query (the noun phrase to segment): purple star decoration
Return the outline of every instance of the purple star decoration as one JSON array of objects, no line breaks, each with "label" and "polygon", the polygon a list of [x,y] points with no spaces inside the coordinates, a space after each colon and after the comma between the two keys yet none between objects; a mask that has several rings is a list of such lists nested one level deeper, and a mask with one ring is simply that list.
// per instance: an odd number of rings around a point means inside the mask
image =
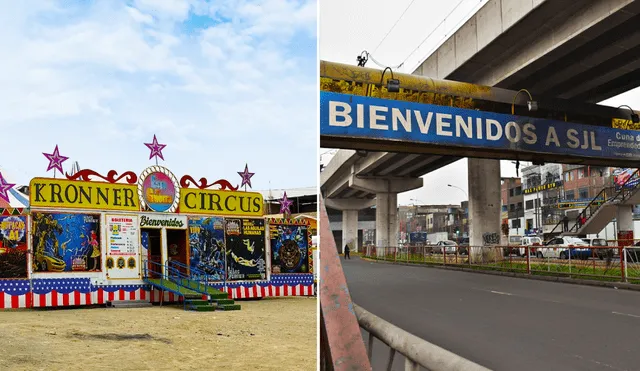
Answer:
[{"label": "purple star decoration", "polygon": [[252,173],[248,171],[248,166],[246,163],[245,167],[244,172],[238,172],[238,173],[242,178],[242,182],[241,187],[247,185],[251,188],[252,188],[251,181],[250,182],[251,177],[256,173]]},{"label": "purple star decoration", "polygon": [[290,208],[293,203],[292,201],[287,198],[287,195],[285,190],[284,194],[283,199],[279,201],[281,205],[280,209],[280,213],[285,214],[291,214]]},{"label": "purple star decoration", "polygon": [[5,202],[10,202],[8,194],[8,191],[16,184],[11,184],[6,181],[3,177],[1,173],[0,174],[0,199],[7,201]]},{"label": "purple star decoration", "polygon": [[158,143],[157,139],[155,134],[154,133],[153,142],[151,143],[144,143],[151,151],[149,159],[151,159],[156,156],[163,160],[164,160],[164,158],[161,151],[166,147],[166,144],[162,144]]},{"label": "purple star decoration", "polygon": [[49,166],[48,164],[47,172],[51,170],[52,169],[56,169],[61,172],[59,173],[64,173],[62,166],[62,163],[67,160],[68,160],[68,157],[62,156],[59,153],[58,145],[56,145],[54,150],[52,154],[43,153],[43,154],[49,161]]}]

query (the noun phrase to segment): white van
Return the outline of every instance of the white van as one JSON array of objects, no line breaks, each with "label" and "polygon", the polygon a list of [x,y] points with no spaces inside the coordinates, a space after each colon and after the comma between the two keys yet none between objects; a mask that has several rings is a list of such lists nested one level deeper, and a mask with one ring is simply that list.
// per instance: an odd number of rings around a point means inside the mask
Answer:
[{"label": "white van", "polygon": [[[540,237],[534,236],[526,236],[522,238],[521,245],[524,246],[530,246],[533,248],[529,248],[529,253],[532,257],[536,255],[536,248],[533,246],[541,246],[543,245],[543,241]],[[525,256],[526,252],[526,248],[520,248],[519,251],[519,255],[521,256]]]}]

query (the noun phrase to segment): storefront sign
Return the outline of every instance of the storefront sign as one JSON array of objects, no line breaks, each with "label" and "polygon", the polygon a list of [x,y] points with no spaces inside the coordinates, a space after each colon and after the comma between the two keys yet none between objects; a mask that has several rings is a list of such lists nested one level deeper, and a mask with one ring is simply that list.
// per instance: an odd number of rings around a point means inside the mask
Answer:
[{"label": "storefront sign", "polygon": [[30,203],[32,208],[46,208],[89,209],[135,211],[139,211],[140,207],[135,185],[100,182],[71,181],[61,179],[35,178],[30,181]]},{"label": "storefront sign", "polygon": [[187,216],[179,215],[140,215],[140,228],[157,228],[180,229],[187,229],[188,223]]},{"label": "storefront sign", "polygon": [[107,262],[106,266],[107,270],[107,277],[111,279],[136,279],[140,277],[139,268],[139,243],[140,239],[138,223],[138,216],[128,215],[106,215],[106,221],[107,243]]},{"label": "storefront sign", "polygon": [[534,187],[529,188],[524,190],[523,192],[525,195],[549,190],[557,188],[561,186],[563,182],[557,181],[556,182],[550,183],[545,184]]},{"label": "storefront sign", "polygon": [[590,202],[593,206],[598,206],[605,202],[603,201],[605,200],[594,200],[596,201],[588,200],[570,200],[566,201],[562,201],[557,204],[557,208],[560,209],[566,209],[583,208],[589,205]]},{"label": "storefront sign", "polygon": [[184,213],[248,216],[263,216],[263,198],[261,194],[256,192],[237,192],[233,191],[203,190],[187,188],[183,188],[180,192],[180,212]]},{"label": "storefront sign", "polygon": [[142,205],[147,207],[153,211],[160,212],[175,212],[178,205],[180,189],[178,182],[174,175],[167,169],[161,166],[151,166],[142,172],[139,179],[138,188],[138,194]]},{"label": "storefront sign", "polygon": [[636,131],[520,116],[444,106],[320,91],[320,137],[344,138],[349,141],[374,140],[378,143],[398,144],[411,142],[436,146],[473,149],[477,148],[507,151],[511,153],[534,153],[630,161],[640,160],[640,134]]},{"label": "storefront sign", "polygon": [[139,237],[138,228],[138,217],[136,216],[120,215],[122,216],[106,215],[107,225],[108,246],[107,255],[125,255],[129,256],[138,254]]}]

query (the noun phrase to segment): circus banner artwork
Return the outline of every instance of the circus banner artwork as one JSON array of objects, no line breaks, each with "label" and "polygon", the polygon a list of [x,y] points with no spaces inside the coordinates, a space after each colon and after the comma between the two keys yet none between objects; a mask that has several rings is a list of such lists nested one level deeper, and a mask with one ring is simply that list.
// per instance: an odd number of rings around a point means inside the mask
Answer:
[{"label": "circus banner artwork", "polygon": [[266,279],[265,240],[265,224],[263,219],[226,219],[226,227],[225,232],[226,236],[227,280],[255,280]]},{"label": "circus banner artwork", "polygon": [[225,277],[225,260],[224,262],[225,243],[224,218],[220,217],[189,218],[190,262],[191,273],[196,274],[205,275],[200,279],[206,279],[210,281],[223,281]]},{"label": "circus banner artwork", "polygon": [[62,213],[44,213],[34,212],[32,216],[33,222],[33,264],[34,272],[78,272],[101,271],[100,214]]},{"label": "circus banner artwork", "polygon": [[272,273],[310,273],[309,260],[309,246],[308,225],[270,224],[270,230]]},{"label": "circus banner artwork", "polygon": [[27,278],[27,233],[26,228],[27,222],[25,216],[0,216],[0,278]]}]

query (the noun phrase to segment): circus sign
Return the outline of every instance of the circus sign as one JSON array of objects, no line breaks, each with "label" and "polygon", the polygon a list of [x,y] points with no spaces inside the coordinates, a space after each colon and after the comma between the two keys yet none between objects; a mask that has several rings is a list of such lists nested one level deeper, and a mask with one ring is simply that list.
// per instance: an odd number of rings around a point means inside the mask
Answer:
[{"label": "circus sign", "polygon": [[138,193],[141,205],[146,206],[150,209],[157,212],[175,212],[178,207],[180,199],[180,186],[176,178],[167,168],[155,165],[148,168],[143,171],[138,182]]}]

